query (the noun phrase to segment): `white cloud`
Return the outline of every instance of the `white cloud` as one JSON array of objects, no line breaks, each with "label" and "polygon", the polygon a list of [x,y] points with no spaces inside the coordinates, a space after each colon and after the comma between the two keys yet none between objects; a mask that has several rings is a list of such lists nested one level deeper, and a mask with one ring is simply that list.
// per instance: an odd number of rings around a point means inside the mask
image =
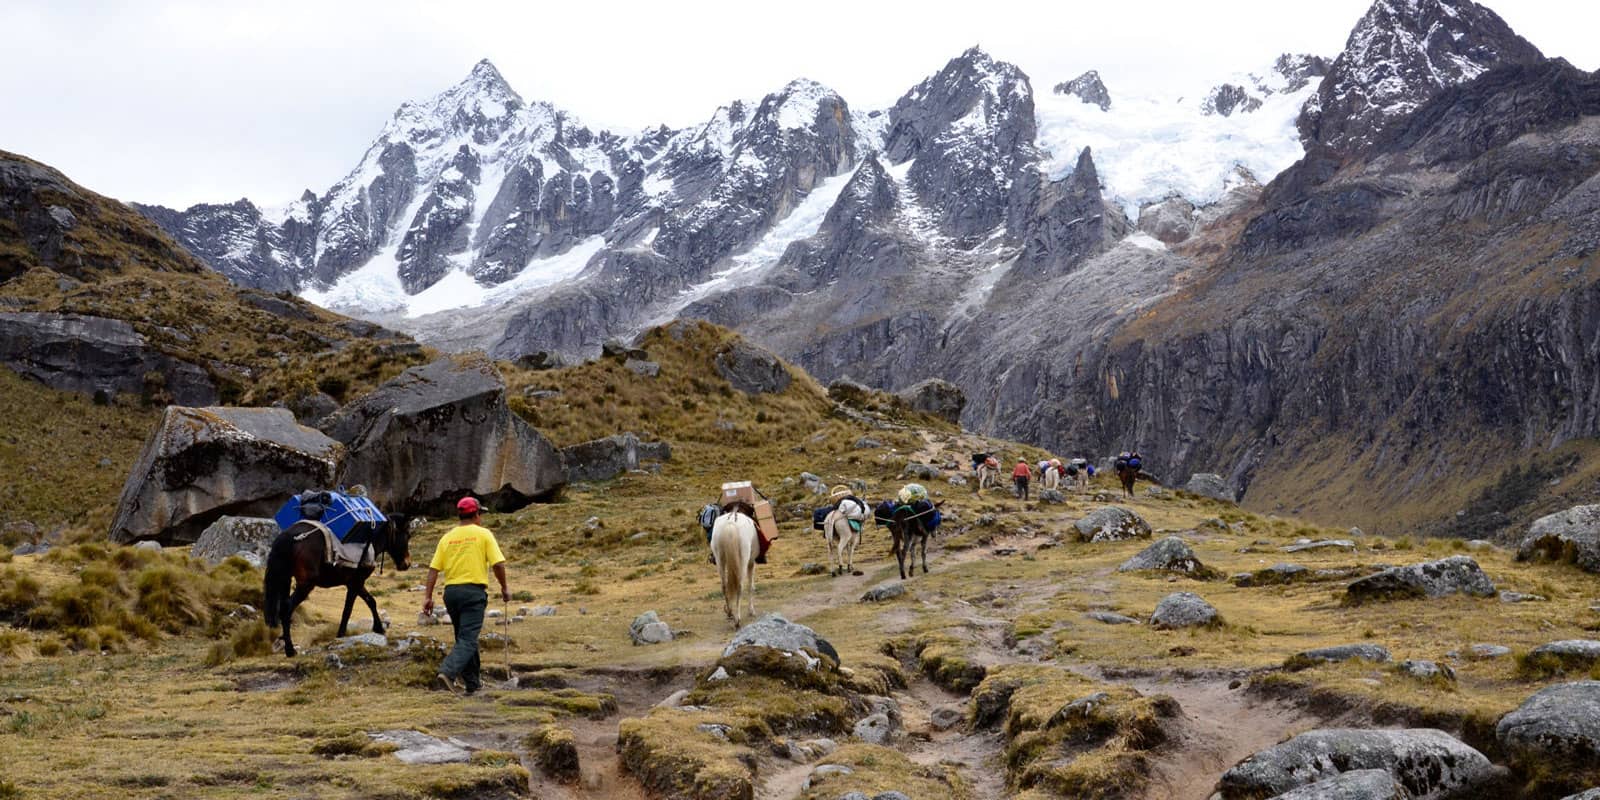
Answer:
[{"label": "white cloud", "polygon": [[[1111,91],[1176,88],[1258,65],[1282,51],[1336,53],[1369,0],[1287,4],[1277,0],[1148,0],[1138,3],[1004,1],[889,3],[831,0],[786,3],[700,2],[513,3],[509,2],[212,2],[184,0],[130,4],[39,0],[8,0],[4,13],[8,46],[0,50],[0,147],[42,159],[96,190],[122,198],[175,205],[249,197],[265,204],[287,200],[306,188],[323,191],[349,168],[399,103],[431,94],[460,79],[477,59],[488,56],[521,94],[565,107],[596,128],[696,123],[727,99],[762,95],[801,75],[829,84],[856,107],[881,107],[974,42],[1026,69],[1039,90],[1091,68],[1100,70]],[[1542,50],[1592,70],[1598,63],[1587,33],[1600,27],[1600,5],[1556,0],[1500,0],[1491,5]]]}]

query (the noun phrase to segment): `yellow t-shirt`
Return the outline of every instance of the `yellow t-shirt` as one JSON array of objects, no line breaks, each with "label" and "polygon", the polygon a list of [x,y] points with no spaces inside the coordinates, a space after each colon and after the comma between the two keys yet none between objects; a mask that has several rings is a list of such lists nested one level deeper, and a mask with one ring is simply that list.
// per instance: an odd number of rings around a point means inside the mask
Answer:
[{"label": "yellow t-shirt", "polygon": [[475,525],[463,525],[450,530],[439,542],[429,567],[444,574],[444,585],[471,584],[488,585],[488,570],[494,565],[505,561],[494,535],[486,528]]}]

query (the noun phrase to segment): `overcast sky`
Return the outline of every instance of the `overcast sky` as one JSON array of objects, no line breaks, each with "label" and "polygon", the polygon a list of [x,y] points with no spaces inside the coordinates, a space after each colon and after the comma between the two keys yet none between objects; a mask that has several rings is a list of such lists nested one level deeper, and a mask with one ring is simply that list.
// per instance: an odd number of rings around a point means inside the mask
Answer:
[{"label": "overcast sky", "polygon": [[[882,107],[973,43],[1024,68],[1038,91],[1094,67],[1112,91],[1185,93],[1235,72],[1257,68],[1285,50],[1334,56],[1371,0],[1148,0],[1112,2],[983,0],[882,3],[871,0],[794,0],[790,2],[480,2],[280,0],[276,2],[1,0],[0,147],[43,160],[90,188],[121,199],[176,205],[249,197],[263,205],[287,201],[308,187],[321,193],[350,169],[400,102],[432,95],[463,78],[478,59],[489,57],[523,98],[553,101],[595,128],[635,129],[658,123],[691,125],[731,98],[759,97],[797,76],[811,77],[836,89],[856,108]],[[1490,6],[1542,50],[1590,70],[1600,68],[1600,4],[1591,0],[1495,0]]]}]

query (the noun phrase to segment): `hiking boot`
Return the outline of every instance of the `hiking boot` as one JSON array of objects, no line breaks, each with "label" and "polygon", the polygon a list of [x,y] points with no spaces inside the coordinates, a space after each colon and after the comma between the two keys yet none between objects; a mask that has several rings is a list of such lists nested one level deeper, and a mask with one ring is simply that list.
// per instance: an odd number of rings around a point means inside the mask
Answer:
[{"label": "hiking boot", "polygon": [[445,690],[455,695],[461,695],[461,689],[454,680],[442,673],[437,673],[433,682],[433,688]]}]

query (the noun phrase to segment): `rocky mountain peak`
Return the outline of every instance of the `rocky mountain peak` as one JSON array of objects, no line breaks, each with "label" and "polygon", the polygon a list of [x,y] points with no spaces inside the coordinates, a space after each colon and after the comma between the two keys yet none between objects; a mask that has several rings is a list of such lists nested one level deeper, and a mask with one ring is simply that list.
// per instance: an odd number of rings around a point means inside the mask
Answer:
[{"label": "rocky mountain peak", "polygon": [[1111,97],[1097,70],[1089,70],[1074,79],[1057,84],[1052,90],[1057,94],[1077,96],[1084,103],[1097,106],[1103,111],[1108,110],[1111,104]]},{"label": "rocky mountain peak", "polygon": [[1314,80],[1326,76],[1331,66],[1328,60],[1320,56],[1308,54],[1294,54],[1286,53],[1279,56],[1274,62],[1272,71],[1285,82],[1279,91],[1292,92],[1299,91]]},{"label": "rocky mountain peak", "polygon": [[1307,103],[1298,124],[1306,144],[1320,143],[1340,152],[1355,152],[1371,142],[1375,134],[1422,104],[1446,87],[1469,81],[1488,70],[1504,64],[1533,63],[1544,59],[1538,49],[1511,29],[1496,13],[1472,0],[1377,0],[1352,30],[1344,50],[1333,63],[1316,96]]}]

